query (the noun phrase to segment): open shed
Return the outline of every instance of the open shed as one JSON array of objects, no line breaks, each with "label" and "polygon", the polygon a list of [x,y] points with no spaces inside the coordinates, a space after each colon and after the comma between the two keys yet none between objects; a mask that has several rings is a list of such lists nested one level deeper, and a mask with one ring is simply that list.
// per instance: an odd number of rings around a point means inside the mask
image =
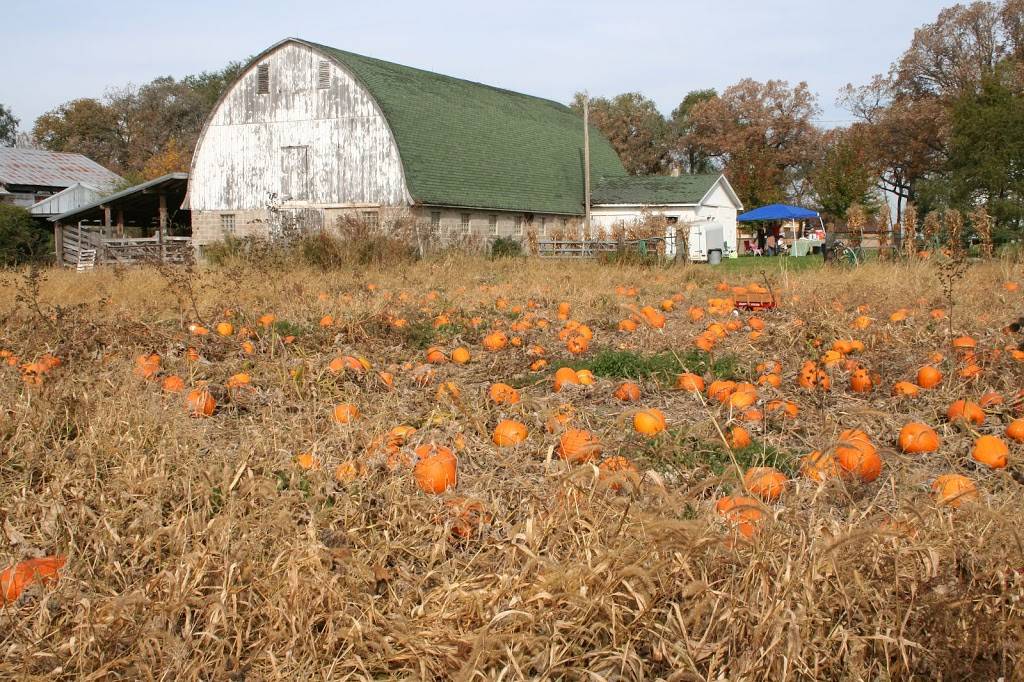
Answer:
[{"label": "open shed", "polygon": [[151,260],[178,262],[191,258],[190,211],[182,207],[188,187],[188,173],[171,173],[102,198],[53,217],[56,255],[63,264],[86,269],[97,263],[129,263]]}]

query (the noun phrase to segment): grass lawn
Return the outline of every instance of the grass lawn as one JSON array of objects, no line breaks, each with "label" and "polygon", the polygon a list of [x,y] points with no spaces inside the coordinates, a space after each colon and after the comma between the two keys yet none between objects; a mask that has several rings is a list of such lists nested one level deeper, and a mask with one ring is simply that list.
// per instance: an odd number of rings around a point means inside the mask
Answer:
[{"label": "grass lawn", "polygon": [[767,257],[745,256],[737,258],[724,259],[720,265],[716,267],[724,273],[757,273],[764,269],[768,273],[791,272],[802,271],[819,268],[824,265],[822,257],[818,255],[798,257],[783,256],[779,257]]}]

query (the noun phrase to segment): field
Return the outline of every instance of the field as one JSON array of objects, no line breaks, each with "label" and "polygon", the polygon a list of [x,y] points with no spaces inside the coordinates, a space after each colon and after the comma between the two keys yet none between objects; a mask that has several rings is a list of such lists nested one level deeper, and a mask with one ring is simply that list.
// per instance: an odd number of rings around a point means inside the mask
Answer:
[{"label": "field", "polygon": [[[75,679],[456,679],[875,680],[1024,678],[1024,486],[1024,354],[1010,325],[1024,313],[1024,266],[1006,260],[959,266],[933,261],[831,269],[770,259],[738,266],[654,268],[454,257],[388,267],[327,271],[295,267],[13,272],[3,275],[0,387],[0,569],[37,557],[66,557],[16,581],[0,576],[0,676]],[[760,284],[762,266],[781,302],[778,311],[732,312],[731,297]],[[1005,467],[991,451],[972,456],[982,436],[995,436],[1009,448]],[[934,387],[912,390],[926,364],[943,374]],[[967,487],[932,491],[943,474],[961,474]],[[697,373],[705,389],[678,388],[677,374]],[[897,441],[910,421],[930,426],[919,438]],[[959,399],[970,400],[968,421],[946,416]]]}]

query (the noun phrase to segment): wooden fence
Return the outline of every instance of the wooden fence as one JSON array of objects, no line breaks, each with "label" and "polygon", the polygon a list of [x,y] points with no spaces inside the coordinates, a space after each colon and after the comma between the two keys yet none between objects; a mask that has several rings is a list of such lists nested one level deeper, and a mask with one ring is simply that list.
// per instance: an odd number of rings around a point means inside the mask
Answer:
[{"label": "wooden fence", "polygon": [[636,252],[644,255],[651,254],[664,254],[667,239],[662,236],[642,239],[621,240],[546,240],[537,242],[537,256],[544,258],[595,258],[604,253],[613,253],[621,251]]},{"label": "wooden fence", "polygon": [[193,251],[190,237],[165,236],[161,239],[157,236],[142,238],[128,238],[106,237],[98,229],[82,228],[66,228],[63,233],[61,243],[63,264],[81,269],[89,269],[95,264],[109,264],[130,265],[158,262],[181,264],[193,262]]}]

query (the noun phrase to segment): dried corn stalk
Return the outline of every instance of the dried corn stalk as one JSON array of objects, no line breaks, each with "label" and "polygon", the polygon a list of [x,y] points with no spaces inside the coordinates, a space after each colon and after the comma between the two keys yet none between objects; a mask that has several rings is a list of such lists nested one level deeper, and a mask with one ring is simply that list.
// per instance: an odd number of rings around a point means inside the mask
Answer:
[{"label": "dried corn stalk", "polygon": [[904,212],[902,229],[903,239],[903,247],[906,257],[911,258],[915,256],[917,251],[916,244],[916,238],[918,218],[916,207],[912,204],[908,204]]},{"label": "dried corn stalk", "polygon": [[992,218],[987,212],[985,204],[979,204],[971,214],[971,222],[980,241],[982,257],[987,258],[991,258],[993,254],[992,231],[993,222]]},{"label": "dried corn stalk", "polygon": [[959,254],[963,248],[962,240],[963,224],[963,217],[959,210],[953,209],[947,209],[944,213],[944,220],[948,244],[951,250],[954,255]]}]

